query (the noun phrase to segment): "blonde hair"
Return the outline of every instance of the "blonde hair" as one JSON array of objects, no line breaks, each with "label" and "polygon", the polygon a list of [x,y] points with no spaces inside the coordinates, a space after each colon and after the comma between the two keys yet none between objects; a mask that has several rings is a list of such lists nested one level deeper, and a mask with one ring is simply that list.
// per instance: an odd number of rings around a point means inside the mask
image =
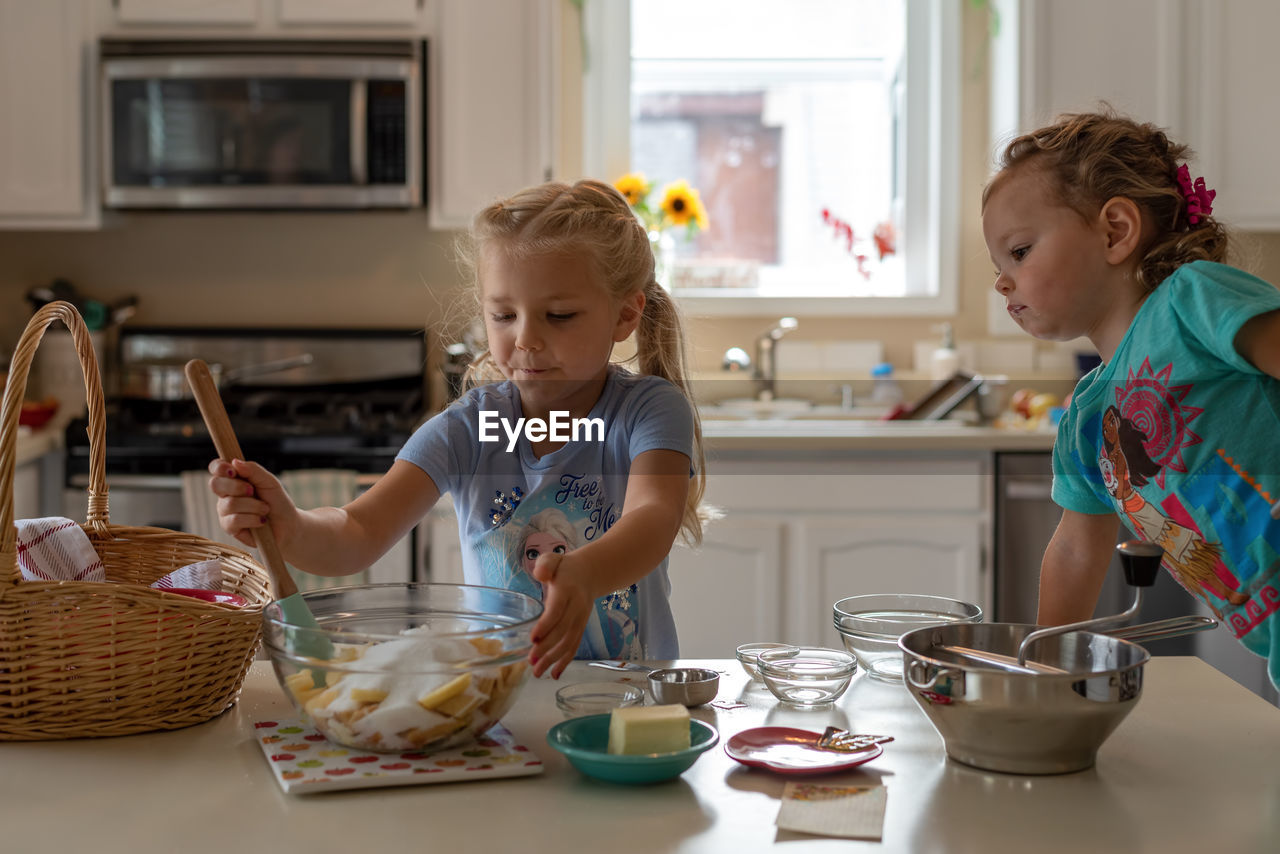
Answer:
[{"label": "blonde hair", "polygon": [[[701,542],[703,520],[709,517],[700,510],[705,487],[705,459],[701,426],[689,382],[683,324],[673,299],[655,280],[654,256],[648,234],[623,197],[613,186],[596,180],[581,180],[572,185],[552,181],[523,190],[478,212],[469,231],[458,239],[458,259],[479,297],[479,260],[486,247],[499,243],[505,251],[518,257],[565,253],[585,255],[616,305],[638,292],[645,296],[644,308],[636,330],[636,361],[639,372],[660,377],[675,385],[690,402],[694,419],[693,459],[695,472],[680,527],[683,538],[693,545]],[[502,379],[487,349],[473,360],[464,379],[466,387]]]},{"label": "blonde hair", "polygon": [[984,211],[992,190],[1006,173],[1030,167],[1038,170],[1055,199],[1088,221],[1093,219],[1108,200],[1119,196],[1133,201],[1142,212],[1144,236],[1136,278],[1149,292],[1181,265],[1197,260],[1225,262],[1230,240],[1224,227],[1211,215],[1200,213],[1197,224],[1190,223],[1186,200],[1176,178],[1179,166],[1194,154],[1189,147],[1171,141],[1160,127],[1126,118],[1107,108],[1103,112],[1062,115],[1052,124],[1013,139],[1002,151],[997,174],[983,190],[982,203]]}]

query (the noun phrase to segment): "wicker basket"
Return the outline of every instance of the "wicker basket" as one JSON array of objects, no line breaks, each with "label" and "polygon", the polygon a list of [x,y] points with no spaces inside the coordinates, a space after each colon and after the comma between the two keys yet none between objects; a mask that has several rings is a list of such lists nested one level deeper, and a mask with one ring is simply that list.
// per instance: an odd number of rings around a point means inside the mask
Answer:
[{"label": "wicker basket", "polygon": [[[66,302],[54,302],[40,309],[29,323],[16,348],[0,414],[0,740],[32,740],[119,735],[184,727],[209,720],[233,705],[259,643],[262,609],[271,600],[267,573],[246,551],[162,528],[110,525],[105,468],[105,413],[97,362],[88,332],[76,310]],[[70,329],[85,377],[90,455],[87,520],[82,526],[102,560],[108,583],[23,581],[17,563],[14,494],[18,420],[32,358],[49,324],[60,319]],[[223,589],[246,598],[251,605],[239,609],[149,588],[150,583],[185,565],[212,558],[223,562]]]}]

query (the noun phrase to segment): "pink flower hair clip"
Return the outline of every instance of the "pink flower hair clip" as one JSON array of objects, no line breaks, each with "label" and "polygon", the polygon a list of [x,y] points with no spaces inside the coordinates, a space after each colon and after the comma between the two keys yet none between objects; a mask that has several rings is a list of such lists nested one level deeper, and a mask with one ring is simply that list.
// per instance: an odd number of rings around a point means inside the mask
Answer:
[{"label": "pink flower hair clip", "polygon": [[1212,202],[1216,195],[1216,191],[1207,188],[1203,177],[1197,178],[1192,182],[1187,164],[1183,163],[1177,170],[1176,177],[1182,193],[1186,200],[1189,223],[1194,226],[1199,223],[1201,216],[1207,216],[1212,214]]}]

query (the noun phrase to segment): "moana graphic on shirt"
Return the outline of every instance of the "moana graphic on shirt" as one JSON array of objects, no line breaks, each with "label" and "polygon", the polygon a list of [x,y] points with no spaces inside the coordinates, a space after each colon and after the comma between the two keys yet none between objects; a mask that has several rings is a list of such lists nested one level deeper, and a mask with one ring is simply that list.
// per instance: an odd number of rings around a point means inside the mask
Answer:
[{"label": "moana graphic on shirt", "polygon": [[[1191,426],[1204,410],[1184,403],[1193,386],[1170,384],[1171,364],[1156,372],[1146,359],[1136,372],[1131,370],[1124,385],[1115,387],[1115,404],[1108,407],[1102,416],[1098,463],[1106,489],[1117,502],[1119,512],[1136,534],[1163,547],[1166,565],[1184,588],[1201,598],[1220,619],[1224,615],[1208,593],[1234,607],[1247,603],[1250,597],[1239,589],[1240,583],[1223,562],[1223,544],[1208,539],[1197,526],[1182,499],[1188,482],[1180,484],[1179,494],[1167,493],[1156,506],[1140,493],[1150,481],[1163,492],[1166,488],[1166,472],[1189,475],[1184,451],[1203,441]],[[1210,461],[1204,469],[1220,468]]]}]

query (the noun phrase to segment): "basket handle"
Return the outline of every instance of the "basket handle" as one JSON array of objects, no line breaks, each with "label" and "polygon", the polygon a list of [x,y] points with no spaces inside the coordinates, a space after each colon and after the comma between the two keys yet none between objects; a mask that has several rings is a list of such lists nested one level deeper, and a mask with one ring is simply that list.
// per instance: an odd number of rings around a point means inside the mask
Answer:
[{"label": "basket handle", "polygon": [[0,584],[17,584],[21,579],[17,564],[14,490],[17,437],[21,407],[33,358],[46,330],[54,321],[61,320],[71,333],[84,376],[87,403],[90,458],[90,476],[86,525],[92,538],[109,536],[108,489],[105,480],[105,409],[101,378],[96,356],[88,330],[76,309],[66,301],[55,301],[42,306],[28,322],[15,350],[0,412]]}]

